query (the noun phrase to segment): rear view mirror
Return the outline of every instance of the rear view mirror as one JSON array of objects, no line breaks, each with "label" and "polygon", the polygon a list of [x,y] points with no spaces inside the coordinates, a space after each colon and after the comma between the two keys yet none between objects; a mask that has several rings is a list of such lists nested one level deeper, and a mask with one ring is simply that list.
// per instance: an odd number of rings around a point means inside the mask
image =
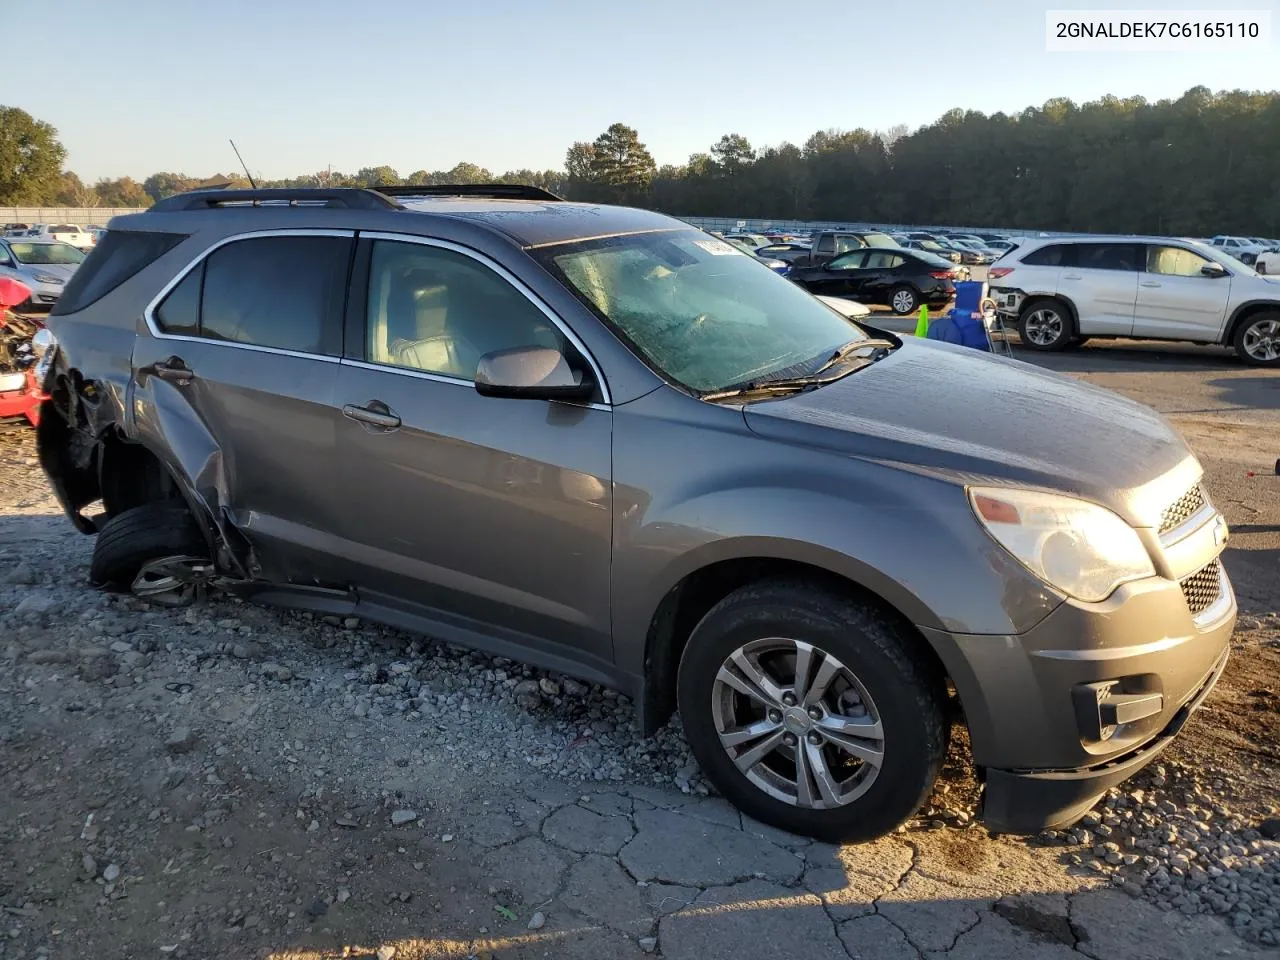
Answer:
[{"label": "rear view mirror", "polygon": [[1201,274],[1207,277],[1216,278],[1227,276],[1227,271],[1223,266],[1217,263],[1208,263],[1201,267]]},{"label": "rear view mirror", "polygon": [[557,400],[588,399],[594,392],[596,386],[590,377],[572,368],[560,350],[544,347],[519,347],[488,353],[479,360],[475,381],[476,390],[483,396],[528,399]]}]

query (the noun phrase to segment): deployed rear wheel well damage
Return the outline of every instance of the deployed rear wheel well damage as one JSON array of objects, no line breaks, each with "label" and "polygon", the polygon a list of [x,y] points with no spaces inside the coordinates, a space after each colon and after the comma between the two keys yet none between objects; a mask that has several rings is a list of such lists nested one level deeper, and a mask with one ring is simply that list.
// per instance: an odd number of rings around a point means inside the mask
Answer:
[{"label": "deployed rear wheel well damage", "polygon": [[676,708],[676,679],[682,654],[693,630],[708,612],[731,593],[746,585],[766,580],[784,580],[847,596],[876,609],[879,613],[900,623],[902,635],[916,642],[909,655],[922,658],[943,677],[948,673],[938,653],[901,612],[874,592],[855,582],[823,568],[797,561],[766,557],[746,557],[717,562],[693,571],[668,592],[651,619],[646,642],[642,715],[644,735],[653,735],[670,717]]}]

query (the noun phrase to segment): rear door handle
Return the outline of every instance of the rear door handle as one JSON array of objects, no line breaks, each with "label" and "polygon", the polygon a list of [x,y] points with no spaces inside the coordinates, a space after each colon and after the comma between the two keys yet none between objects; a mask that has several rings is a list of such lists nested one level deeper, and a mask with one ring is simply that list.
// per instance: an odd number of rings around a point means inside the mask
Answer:
[{"label": "rear door handle", "polygon": [[342,411],[344,416],[360,423],[386,430],[398,428],[401,424],[401,419],[384,402],[373,400],[364,405],[347,404],[343,406]]},{"label": "rear door handle", "polygon": [[194,378],[194,372],[188,368],[180,357],[172,356],[166,360],[158,361],[150,366],[150,373],[163,380],[179,384],[189,383]]},{"label": "rear door handle", "polygon": [[1140,285],[1144,287],[1159,287],[1162,285],[1159,281],[1148,280],[1146,281],[1141,281]]},{"label": "rear door handle", "polygon": [[1077,280],[1082,279],[1082,275],[1074,274],[1064,274],[1061,279],[1068,280]]}]

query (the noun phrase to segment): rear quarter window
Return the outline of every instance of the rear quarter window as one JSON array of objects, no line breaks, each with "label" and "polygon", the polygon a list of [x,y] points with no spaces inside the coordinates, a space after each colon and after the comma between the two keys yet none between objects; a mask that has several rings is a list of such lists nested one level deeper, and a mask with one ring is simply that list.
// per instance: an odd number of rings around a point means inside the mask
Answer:
[{"label": "rear quarter window", "polygon": [[64,315],[80,311],[103,297],[185,239],[187,235],[174,233],[127,231],[116,230],[105,233],[68,282],[51,314]]},{"label": "rear quarter window", "polygon": [[1026,265],[1047,266],[1065,266],[1074,265],[1075,246],[1068,244],[1048,244],[1027,254],[1021,258],[1021,262]]}]

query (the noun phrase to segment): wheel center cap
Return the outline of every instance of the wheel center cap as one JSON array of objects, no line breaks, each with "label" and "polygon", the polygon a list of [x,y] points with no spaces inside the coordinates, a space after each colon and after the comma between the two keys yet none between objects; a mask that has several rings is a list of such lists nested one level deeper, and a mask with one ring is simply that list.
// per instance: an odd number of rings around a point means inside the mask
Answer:
[{"label": "wheel center cap", "polygon": [[804,709],[797,706],[786,710],[783,717],[783,726],[787,731],[798,734],[807,733],[812,726],[812,720]]}]

